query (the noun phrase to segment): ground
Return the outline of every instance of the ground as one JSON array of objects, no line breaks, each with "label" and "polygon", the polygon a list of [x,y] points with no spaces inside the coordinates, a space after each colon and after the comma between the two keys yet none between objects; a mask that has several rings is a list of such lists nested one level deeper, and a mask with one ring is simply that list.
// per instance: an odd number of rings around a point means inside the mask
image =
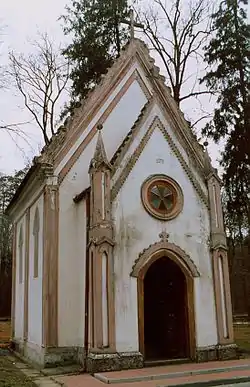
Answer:
[{"label": "ground", "polygon": [[239,348],[240,353],[246,357],[246,356],[249,357],[250,355],[250,324],[242,324],[240,325],[235,325],[234,330],[235,341]]},{"label": "ground", "polygon": [[[29,367],[14,358],[13,358],[7,348],[8,347],[11,335],[11,326],[10,321],[0,321],[0,387],[29,387],[53,385],[56,386],[51,380],[42,378],[38,371],[27,371]],[[250,324],[239,325],[235,325],[234,329],[235,341],[239,348],[240,357],[246,359],[250,358]],[[57,382],[65,382],[66,387],[75,387],[84,385],[95,386],[93,387],[104,385],[103,383],[89,376],[80,375],[78,376],[66,377],[61,380],[57,380]],[[133,384],[137,385],[137,383],[126,383],[126,387],[128,387]],[[245,387],[249,386],[249,382],[241,385]],[[157,386],[157,382],[151,382],[154,387]],[[140,386],[146,384],[143,381]],[[244,362],[249,360],[240,360]],[[25,373],[30,376],[31,377],[26,376]],[[240,383],[236,385],[240,387]]]},{"label": "ground", "polygon": [[9,359],[8,358],[9,352],[6,350],[0,349],[0,387],[23,387],[21,386],[29,387],[33,387],[36,385],[27,377],[17,368],[16,368],[14,363]]},{"label": "ground", "polygon": [[0,321],[0,387],[23,387],[21,386],[32,387],[36,385],[28,378],[16,367],[14,362],[9,359],[9,352],[7,348],[9,344],[11,333],[11,325],[10,321]]}]

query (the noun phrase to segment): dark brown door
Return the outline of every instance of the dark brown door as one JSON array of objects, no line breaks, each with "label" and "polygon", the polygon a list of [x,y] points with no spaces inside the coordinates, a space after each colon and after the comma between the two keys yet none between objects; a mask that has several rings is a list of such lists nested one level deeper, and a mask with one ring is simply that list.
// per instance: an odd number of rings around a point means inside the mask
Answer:
[{"label": "dark brown door", "polygon": [[174,359],[179,358],[184,358],[188,357],[188,331],[187,304],[187,286],[185,276],[177,264],[167,257],[162,257],[153,263],[149,268],[144,279],[144,340],[145,356],[146,360]]}]

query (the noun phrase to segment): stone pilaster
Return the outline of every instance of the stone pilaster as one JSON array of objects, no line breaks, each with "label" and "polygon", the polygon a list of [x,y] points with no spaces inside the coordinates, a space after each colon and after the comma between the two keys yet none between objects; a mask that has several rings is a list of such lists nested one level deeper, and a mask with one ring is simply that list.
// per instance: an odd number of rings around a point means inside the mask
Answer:
[{"label": "stone pilaster", "polygon": [[113,238],[113,227],[111,215],[111,203],[110,178],[111,166],[107,158],[103,142],[101,131],[102,127],[98,127],[99,131],[98,136],[95,153],[90,165],[89,171],[91,186],[90,211],[89,247],[90,265],[90,347],[90,352],[105,353],[115,352],[115,328],[114,293],[114,289]]},{"label": "stone pilaster", "polygon": [[220,189],[221,189],[221,182],[217,174],[216,170],[212,168],[206,150],[205,155],[208,191],[209,195],[210,215],[211,242],[212,264],[213,268],[214,286],[216,309],[218,340],[218,345],[225,345],[234,343],[233,332],[233,328],[232,309],[230,287],[228,262],[226,236],[224,226],[223,214]]},{"label": "stone pilaster", "polygon": [[13,234],[12,253],[12,292],[11,311],[11,335],[13,340],[15,336],[15,316],[16,296],[16,270],[17,264],[16,266],[17,254],[17,226],[16,221],[13,226]]},{"label": "stone pilaster", "polygon": [[29,315],[28,311],[29,297],[29,261],[30,233],[30,209],[28,209],[26,213],[25,220],[25,245],[24,276],[24,320],[23,335],[24,341],[27,341],[28,337],[28,323]]},{"label": "stone pilaster", "polygon": [[59,206],[59,199],[57,181],[53,177],[47,178],[47,183],[44,190],[44,223],[43,238],[44,242],[43,251],[43,347],[56,347],[58,344],[58,228]]}]

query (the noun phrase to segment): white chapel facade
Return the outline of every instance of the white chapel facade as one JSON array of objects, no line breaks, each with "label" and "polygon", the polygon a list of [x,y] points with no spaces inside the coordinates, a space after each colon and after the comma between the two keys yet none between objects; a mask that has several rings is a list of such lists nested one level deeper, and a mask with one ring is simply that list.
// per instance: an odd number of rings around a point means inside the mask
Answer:
[{"label": "white chapel facade", "polygon": [[33,164],[7,210],[14,223],[13,259],[12,333],[13,345],[24,357],[44,367],[73,362],[81,362],[87,372],[143,367],[146,362],[174,359],[190,359],[194,361],[203,361],[236,357],[236,347],[234,341],[226,240],[220,196],[220,181],[204,147],[198,143],[153,61],[145,44],[133,38],[109,71],[83,104],[65,124]]}]

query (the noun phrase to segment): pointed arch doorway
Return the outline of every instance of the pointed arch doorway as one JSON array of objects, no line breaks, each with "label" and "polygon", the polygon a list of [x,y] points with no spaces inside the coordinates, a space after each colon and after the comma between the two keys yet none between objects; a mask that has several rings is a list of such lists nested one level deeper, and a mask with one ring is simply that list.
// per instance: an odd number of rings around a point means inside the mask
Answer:
[{"label": "pointed arch doorway", "polygon": [[176,255],[173,251],[167,250],[160,250],[147,259],[141,267],[138,273],[138,304],[139,342],[140,352],[143,354],[146,361],[157,361],[189,358],[194,360],[195,354],[195,333],[193,281],[193,277],[187,265],[181,262],[181,258]]}]

